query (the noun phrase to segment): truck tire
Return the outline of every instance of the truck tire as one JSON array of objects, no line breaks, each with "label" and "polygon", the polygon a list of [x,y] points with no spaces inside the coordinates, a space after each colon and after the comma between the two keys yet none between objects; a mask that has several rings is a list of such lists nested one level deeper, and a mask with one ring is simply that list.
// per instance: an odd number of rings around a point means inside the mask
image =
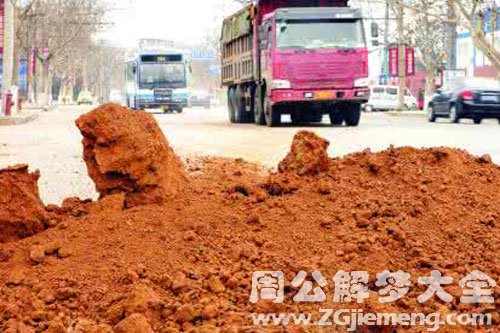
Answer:
[{"label": "truck tire", "polygon": [[235,122],[238,123],[250,123],[251,121],[250,112],[247,112],[246,109],[245,97],[243,88],[240,84],[235,90],[234,102],[235,108]]},{"label": "truck tire", "polygon": [[281,111],[278,107],[274,106],[271,105],[268,98],[266,98],[264,102],[265,108],[265,117],[266,123],[268,127],[276,127],[280,125],[281,125]]},{"label": "truck tire", "polygon": [[228,89],[227,98],[229,117],[229,119],[231,123],[236,123],[235,111],[234,98],[234,89],[235,88],[231,87],[229,88]]},{"label": "truck tire", "polygon": [[345,106],[345,107],[342,111],[343,114],[344,112],[344,118],[347,126],[350,127],[356,127],[359,125],[361,117],[361,106],[362,105],[353,103],[354,104],[349,104]]},{"label": "truck tire", "polygon": [[329,115],[330,121],[333,126],[342,126],[344,122],[344,116],[342,110],[336,109],[338,108],[334,108],[330,110]]},{"label": "truck tire", "polygon": [[255,97],[254,120],[255,124],[260,125],[264,125],[266,124],[264,108],[264,101],[265,97],[263,93],[263,89],[261,86],[257,86],[255,93]]}]

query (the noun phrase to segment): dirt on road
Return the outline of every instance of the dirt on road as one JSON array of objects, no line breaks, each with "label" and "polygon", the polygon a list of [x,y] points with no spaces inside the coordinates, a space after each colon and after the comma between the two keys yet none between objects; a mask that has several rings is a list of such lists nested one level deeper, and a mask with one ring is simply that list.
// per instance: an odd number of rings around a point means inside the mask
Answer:
[{"label": "dirt on road", "polygon": [[[189,161],[183,168],[151,116],[108,104],[84,116],[77,123],[82,132],[89,173],[102,197],[98,202],[68,199],[62,207],[44,207],[38,200],[36,186],[37,174],[28,174],[26,166],[0,171],[0,185],[2,189],[21,183],[20,194],[0,203],[0,229],[16,235],[2,239],[0,254],[0,331],[5,332],[263,332],[263,327],[253,326],[250,313],[318,313],[318,309],[356,308],[375,313],[490,313],[494,321],[493,327],[446,327],[439,332],[498,332],[499,286],[491,287],[495,303],[470,305],[459,302],[464,292],[458,282],[474,271],[480,271],[498,282],[500,274],[499,252],[500,170],[487,156],[477,158],[463,151],[445,148],[431,149],[395,148],[379,153],[366,151],[336,159],[326,158],[327,142],[311,133],[298,132],[290,154],[280,166],[280,173],[271,173],[245,161],[211,158]],[[369,293],[360,302],[334,303],[335,285],[332,278],[340,271],[367,271]],[[283,271],[286,283],[284,303],[269,301],[251,302],[252,274],[258,271]],[[393,302],[380,304],[377,274],[386,270],[408,272],[411,277],[411,286],[405,296]],[[320,304],[293,301],[301,288],[290,283],[300,271],[321,273],[329,283],[323,289],[328,299]],[[446,303],[435,296],[422,304],[416,299],[428,289],[418,283],[418,278],[429,276],[436,270],[454,280],[444,288],[453,299]],[[358,332],[422,332],[422,327],[363,327]],[[28,222],[30,232],[15,232],[19,220]],[[290,327],[286,332],[312,332],[311,328]],[[340,326],[323,331],[346,332]],[[31,208],[18,215],[24,206]]]}]

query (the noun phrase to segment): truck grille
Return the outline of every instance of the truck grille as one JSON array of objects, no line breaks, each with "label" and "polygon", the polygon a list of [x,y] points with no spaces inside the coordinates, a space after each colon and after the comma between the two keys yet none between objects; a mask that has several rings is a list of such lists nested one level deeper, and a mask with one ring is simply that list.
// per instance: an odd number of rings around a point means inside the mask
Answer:
[{"label": "truck grille", "polygon": [[298,64],[294,66],[292,71],[293,75],[293,80],[295,84],[296,88],[302,89],[334,87],[339,88],[348,88],[353,86],[352,78],[358,76],[359,69],[348,62],[344,63],[308,63]]}]

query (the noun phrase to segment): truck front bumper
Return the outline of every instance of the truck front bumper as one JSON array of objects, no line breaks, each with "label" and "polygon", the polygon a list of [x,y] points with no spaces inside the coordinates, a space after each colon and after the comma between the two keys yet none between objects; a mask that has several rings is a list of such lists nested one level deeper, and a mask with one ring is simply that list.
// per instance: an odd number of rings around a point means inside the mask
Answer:
[{"label": "truck front bumper", "polygon": [[354,102],[362,104],[366,103],[369,98],[369,88],[365,87],[361,88],[341,89],[327,89],[307,90],[285,89],[272,90],[272,100],[273,104],[281,103],[300,102],[327,102],[331,103],[342,102]]}]

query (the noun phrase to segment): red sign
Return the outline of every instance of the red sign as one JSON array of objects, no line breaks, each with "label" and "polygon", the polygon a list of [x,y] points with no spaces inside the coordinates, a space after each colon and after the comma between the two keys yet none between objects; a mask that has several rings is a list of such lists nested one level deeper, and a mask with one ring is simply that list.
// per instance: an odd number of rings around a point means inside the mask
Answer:
[{"label": "red sign", "polygon": [[4,38],[4,4],[5,0],[0,0],[0,54],[3,54]]},{"label": "red sign", "polygon": [[414,48],[411,48],[407,47],[406,50],[405,54],[406,58],[406,76],[411,76],[415,75],[415,52]]},{"label": "red sign", "polygon": [[389,55],[388,59],[389,63],[389,76],[393,77],[397,77],[399,73],[399,50],[397,47],[393,47],[389,49]]},{"label": "red sign", "polygon": [[[399,47],[390,47],[388,56],[389,66],[389,75],[392,77],[399,77]],[[415,52],[414,48],[406,47],[405,50],[405,60],[406,76],[411,76],[415,75]]]}]

